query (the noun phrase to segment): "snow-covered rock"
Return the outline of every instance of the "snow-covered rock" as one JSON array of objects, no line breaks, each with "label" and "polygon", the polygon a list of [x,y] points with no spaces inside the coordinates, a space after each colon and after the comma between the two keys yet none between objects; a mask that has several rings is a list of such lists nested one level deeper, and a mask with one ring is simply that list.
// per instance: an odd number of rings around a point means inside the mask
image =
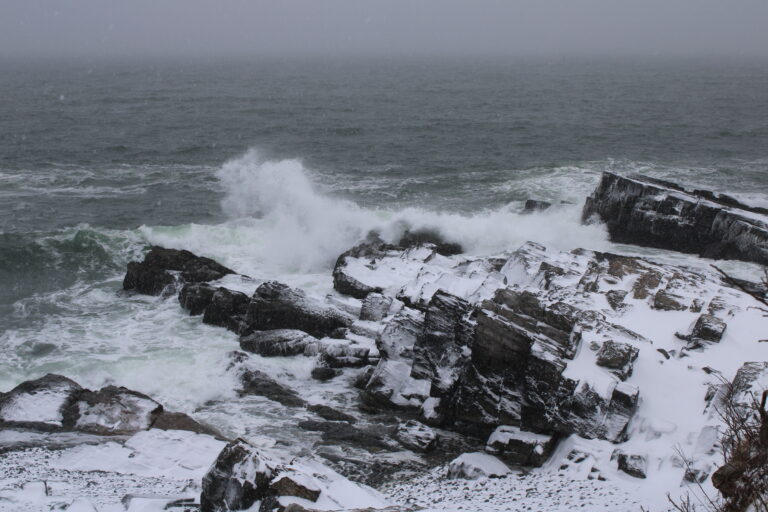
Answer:
[{"label": "snow-covered rock", "polygon": [[242,336],[239,341],[241,348],[246,351],[258,354],[262,356],[292,356],[301,354],[306,355],[316,355],[318,351],[318,340],[314,337],[302,331],[294,329],[274,329],[276,330],[259,331],[255,331],[249,334]]},{"label": "snow-covered rock", "polygon": [[28,425],[40,428],[59,428],[64,427],[65,415],[82,389],[79,384],[63,376],[53,374],[49,374],[38,379],[21,383],[10,391],[0,395],[0,425],[5,424]]},{"label": "snow-covered rock", "polygon": [[433,429],[415,420],[409,420],[399,424],[395,432],[395,438],[405,447],[418,452],[427,452],[433,450],[437,444],[437,434]]},{"label": "snow-covered rock", "polygon": [[508,475],[511,471],[508,466],[501,461],[495,456],[480,452],[464,453],[449,463],[447,474],[448,478],[453,479],[475,479],[483,477],[496,478]]},{"label": "snow-covered rock", "polygon": [[545,435],[522,431],[518,427],[508,426],[499,426],[487,440],[486,451],[514,464],[529,466],[541,466],[547,459],[554,449],[556,441],[552,435]]}]

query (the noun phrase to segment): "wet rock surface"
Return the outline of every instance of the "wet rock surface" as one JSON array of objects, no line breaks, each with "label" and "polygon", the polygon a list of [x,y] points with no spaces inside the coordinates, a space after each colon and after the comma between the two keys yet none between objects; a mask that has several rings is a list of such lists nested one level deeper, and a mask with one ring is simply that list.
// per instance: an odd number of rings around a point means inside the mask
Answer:
[{"label": "wet rock surface", "polygon": [[201,257],[185,250],[169,249],[153,246],[141,262],[129,262],[122,287],[126,290],[133,290],[139,293],[151,295],[158,295],[169,285],[174,283],[178,280],[185,283],[194,283],[214,281],[235,272],[209,258]]},{"label": "wet rock surface", "polygon": [[702,190],[688,191],[675,184],[638,175],[627,177],[605,172],[596,190],[587,198],[583,213],[584,221],[595,215],[606,223],[612,241],[668,249],[695,254],[714,259],[736,259],[764,264],[768,264],[768,210],[746,206],[729,197]]}]

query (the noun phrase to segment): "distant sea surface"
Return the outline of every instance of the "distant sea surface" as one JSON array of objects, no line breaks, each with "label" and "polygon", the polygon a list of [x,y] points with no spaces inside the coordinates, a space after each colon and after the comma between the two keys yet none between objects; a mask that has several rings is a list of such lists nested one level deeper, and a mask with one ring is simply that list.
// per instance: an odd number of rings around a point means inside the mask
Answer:
[{"label": "distant sea surface", "polygon": [[[557,249],[612,248],[600,226],[581,226],[579,208],[604,171],[639,172],[734,195],[746,202],[768,207],[768,62],[713,62],[655,59],[297,60],[263,61],[116,63],[0,63],[0,360],[0,391],[49,371],[63,373],[94,387],[111,381],[153,394],[172,406],[191,412],[209,399],[227,395],[222,368],[209,362],[236,345],[233,334],[206,327],[183,314],[175,302],[118,295],[125,264],[152,244],[189,249],[214,258],[259,280],[277,278],[322,294],[330,288],[329,270],[336,256],[373,228],[390,237],[408,227],[432,227],[476,253],[502,252],[532,239]],[[528,197],[557,203],[557,211],[531,216],[517,214]]]}]

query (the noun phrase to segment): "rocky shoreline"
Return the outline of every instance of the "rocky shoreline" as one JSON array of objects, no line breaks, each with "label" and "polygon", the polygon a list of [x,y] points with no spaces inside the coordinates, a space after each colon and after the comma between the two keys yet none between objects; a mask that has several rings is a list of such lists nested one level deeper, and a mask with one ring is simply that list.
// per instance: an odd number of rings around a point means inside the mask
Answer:
[{"label": "rocky shoreline", "polygon": [[[533,242],[500,254],[468,257],[460,246],[434,232],[407,232],[395,242],[387,242],[374,233],[338,257],[332,272],[334,293],[319,298],[278,281],[253,282],[251,294],[219,285],[223,277],[252,281],[215,261],[181,250],[151,247],[142,261],[129,263],[122,287],[128,292],[177,298],[181,308],[206,324],[230,330],[239,338],[228,358],[242,395],[255,395],[303,414],[296,427],[316,436],[315,452],[286,460],[248,439],[231,439],[185,414],[169,412],[147,395],[111,385],[94,392],[61,375],[47,375],[0,394],[0,432],[38,432],[84,436],[83,443],[131,443],[139,457],[149,445],[162,452],[164,439],[200,452],[195,481],[176,497],[155,502],[166,509],[211,512],[231,510],[415,510],[408,502],[395,505],[373,487],[383,488],[408,471],[438,468],[445,479],[507,478],[521,468],[534,468],[556,479],[603,482],[649,482],[648,492],[709,483],[721,460],[719,455],[721,420],[718,414],[725,396],[743,406],[768,386],[768,350],[758,343],[768,329],[768,320],[755,308],[754,297],[713,271],[659,263],[643,258],[582,249],[559,253]],[[606,173],[584,208],[584,220],[601,219],[615,242],[670,249],[709,257],[768,263],[768,212],[707,191],[688,191],[670,182]],[[290,384],[259,369],[272,357],[311,359],[316,387],[335,382],[355,390],[356,401],[345,411],[323,403],[311,403]],[[0,493],[0,505],[20,498],[18,493]],[[541,202],[531,202],[531,213],[549,207]],[[4,451],[22,450],[9,441]],[[60,510],[82,510],[65,503]],[[750,288],[766,294],[758,282]]]}]

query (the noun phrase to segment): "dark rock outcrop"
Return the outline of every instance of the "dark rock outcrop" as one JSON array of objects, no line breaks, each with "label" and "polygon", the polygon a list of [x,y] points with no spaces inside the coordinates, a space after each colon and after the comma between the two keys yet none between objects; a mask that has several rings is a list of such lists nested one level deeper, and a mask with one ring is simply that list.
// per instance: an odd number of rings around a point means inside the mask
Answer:
[{"label": "dark rock outcrop", "polygon": [[134,290],[139,293],[151,295],[158,295],[169,285],[175,283],[178,278],[181,282],[188,283],[207,282],[219,279],[235,272],[221,265],[212,259],[198,256],[186,250],[169,249],[153,246],[145,256],[143,262],[130,262],[127,267],[127,272],[123,282],[123,290]]},{"label": "dark rock outcrop", "polygon": [[211,298],[210,304],[206,307],[203,316],[203,323],[217,326],[224,327],[238,334],[244,331],[247,325],[246,319],[246,315],[250,299],[246,294],[221,287],[216,289]]},{"label": "dark rock outcrop", "polygon": [[322,418],[329,421],[343,421],[352,424],[357,422],[356,418],[350,415],[326,405],[318,404],[313,404],[306,407],[309,411],[313,412]]},{"label": "dark rock outcrop", "polygon": [[226,445],[202,481],[201,505],[200,512],[227,512],[233,510],[243,510],[249,508],[256,502],[276,495],[275,491],[269,486],[279,470],[279,464],[259,451],[243,439],[238,439]]},{"label": "dark rock outcrop", "polygon": [[393,298],[377,293],[369,293],[363,301],[360,314],[360,319],[366,321],[373,321],[377,322],[382,320],[387,314],[393,302]]},{"label": "dark rock outcrop", "polygon": [[335,308],[330,307],[308,298],[302,290],[292,288],[284,284],[274,281],[269,281],[259,286],[247,308],[246,321],[248,325],[248,331],[282,329],[295,329],[303,331],[316,337],[323,337],[328,336],[340,327],[348,327],[353,323],[353,319]]},{"label": "dark rock outcrop", "polygon": [[637,348],[625,343],[608,340],[600,347],[597,353],[596,364],[612,371],[620,380],[625,380],[632,375],[634,361],[638,358],[639,351]]},{"label": "dark rock outcrop", "polygon": [[415,231],[406,230],[398,242],[398,247],[407,248],[428,245],[432,246],[436,253],[446,256],[461,254],[463,250],[462,246],[458,243],[446,241],[440,233],[435,230],[425,229],[413,230]]},{"label": "dark rock outcrop", "polygon": [[302,407],[306,405],[305,401],[299,397],[297,393],[276,381],[268,375],[261,371],[245,369],[241,375],[241,380],[243,391],[248,394],[260,395],[286,406],[293,407]]},{"label": "dark rock outcrop", "polygon": [[546,210],[553,205],[549,202],[541,200],[528,199],[525,203],[523,208],[522,213],[528,214]]},{"label": "dark rock outcrop", "polygon": [[555,436],[522,431],[517,427],[507,426],[499,426],[487,440],[486,451],[493,454],[506,461],[513,464],[538,467],[544,464],[556,446],[556,440]]},{"label": "dark rock outcrop", "polygon": [[417,452],[428,452],[436,448],[437,444],[437,434],[433,429],[415,420],[409,420],[398,425],[395,432],[395,438],[405,447]]},{"label": "dark rock outcrop", "polygon": [[645,456],[633,454],[627,454],[617,449],[611,457],[617,461],[619,470],[635,478],[645,479],[647,475],[647,459]]},{"label": "dark rock outcrop", "polygon": [[183,286],[180,291],[178,297],[179,302],[182,308],[188,311],[191,316],[201,315],[210,304],[214,295],[216,288],[206,283],[190,283]]},{"label": "dark rock outcrop", "polygon": [[352,296],[359,299],[364,299],[369,293],[374,292],[380,293],[382,288],[374,286],[366,285],[351,275],[347,268],[348,260],[363,258],[374,260],[383,257],[389,251],[397,250],[397,247],[386,243],[375,233],[369,233],[365,241],[350,249],[339,256],[334,266],[333,273],[334,289],[340,293]]},{"label": "dark rock outcrop", "polygon": [[729,197],[698,190],[690,192],[675,184],[642,176],[625,177],[606,172],[592,195],[587,198],[582,216],[585,221],[596,215],[606,224],[612,241],[674,250],[716,259],[736,259],[764,264],[768,264],[768,210],[746,206]]}]

